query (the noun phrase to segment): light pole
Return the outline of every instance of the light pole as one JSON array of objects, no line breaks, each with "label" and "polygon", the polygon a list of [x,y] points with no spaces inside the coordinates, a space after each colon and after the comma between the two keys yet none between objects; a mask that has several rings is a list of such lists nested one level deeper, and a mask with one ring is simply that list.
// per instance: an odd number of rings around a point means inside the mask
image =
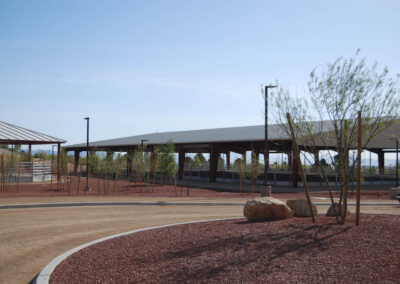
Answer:
[{"label": "light pole", "polygon": [[268,138],[268,89],[272,88],[276,88],[278,86],[274,86],[270,85],[271,86],[265,86],[265,134],[264,157],[264,186],[267,186],[268,184],[268,177],[269,157]]},{"label": "light pole", "polygon": [[399,168],[398,154],[399,150],[399,138],[390,138],[390,140],[396,140],[396,188],[400,187],[399,186],[399,180],[398,178]]},{"label": "light pole", "polygon": [[400,186],[399,185],[399,177],[398,179],[399,171],[399,163],[398,159],[399,143],[399,139],[396,139],[396,187]]},{"label": "light pole", "polygon": [[88,191],[90,191],[91,190],[89,186],[89,122],[90,118],[89,117],[85,117],[87,118],[83,118],[87,121],[87,135],[86,152],[86,172],[87,170],[86,177],[86,186],[85,190]]},{"label": "light pole", "polygon": [[145,139],[141,139],[141,146],[142,146],[145,144],[143,143],[149,141]]}]

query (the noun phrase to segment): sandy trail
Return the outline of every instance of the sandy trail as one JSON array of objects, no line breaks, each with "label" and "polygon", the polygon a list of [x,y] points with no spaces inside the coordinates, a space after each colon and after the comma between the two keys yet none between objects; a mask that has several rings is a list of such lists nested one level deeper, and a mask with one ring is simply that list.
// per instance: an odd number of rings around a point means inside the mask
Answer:
[{"label": "sandy trail", "polygon": [[119,206],[116,207],[43,208],[29,209],[5,209],[0,211],[0,283],[28,283],[47,263],[60,254],[74,247],[92,240],[114,234],[141,228],[172,223],[199,220],[241,216],[241,206],[210,207],[166,206]]}]

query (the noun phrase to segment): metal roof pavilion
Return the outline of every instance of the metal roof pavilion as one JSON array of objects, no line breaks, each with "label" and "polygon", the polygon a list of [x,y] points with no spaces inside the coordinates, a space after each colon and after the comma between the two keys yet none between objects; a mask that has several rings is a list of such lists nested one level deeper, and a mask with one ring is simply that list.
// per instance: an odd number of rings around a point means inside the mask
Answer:
[{"label": "metal roof pavilion", "polygon": [[14,125],[0,121],[0,144],[53,144],[64,143],[68,141],[47,135],[42,133],[27,129]]},{"label": "metal roof pavilion", "polygon": [[[243,155],[244,160],[246,156],[246,151],[253,151],[257,156],[264,151],[265,147],[264,140],[265,130],[264,125],[250,126],[183,131],[167,132],[146,134],[92,142],[89,143],[89,149],[93,151],[116,151],[132,153],[138,145],[143,143],[147,145],[150,152],[153,151],[155,145],[165,145],[170,139],[175,146],[175,150],[178,154],[179,174],[179,179],[182,178],[185,156],[186,153],[209,153],[210,157],[209,162],[209,178],[211,182],[215,182],[219,155],[225,153],[228,165],[230,165],[230,153],[235,152]],[[292,170],[292,176],[293,184],[297,186],[297,162],[293,157],[293,143],[282,125],[268,125],[268,149],[280,153],[284,153],[288,155],[288,165]],[[366,148],[370,151],[378,154],[379,167],[383,172],[384,166],[384,154],[383,150],[393,150],[393,137],[398,137],[400,123],[398,121],[391,125],[370,141]],[[329,138],[333,130],[332,122],[326,121],[321,122],[312,122],[312,126],[315,131],[314,135],[322,137]],[[75,168],[77,168],[80,152],[86,150],[86,143],[70,145],[64,147],[66,151],[75,151]],[[334,143],[327,138],[325,144],[320,142],[320,145],[316,145],[317,151],[313,153],[316,157],[316,161],[319,161],[318,154],[318,150],[323,150],[334,149]],[[128,154],[127,165],[127,171],[129,172],[131,161]],[[306,149],[307,145],[299,142],[299,146]]]},{"label": "metal roof pavilion", "polygon": [[[90,148],[99,150],[106,149],[124,149],[142,144],[142,139],[148,145],[160,145],[165,144],[170,140],[176,145],[192,145],[196,144],[223,143],[231,143],[240,144],[253,142],[259,143],[264,141],[264,125],[257,125],[255,126],[249,126],[209,129],[182,131],[166,132],[145,134],[119,138],[90,142],[89,145]],[[393,143],[390,138],[399,136],[400,121],[398,121],[383,131],[368,144],[367,148],[382,149],[393,148]],[[276,124],[268,126],[268,140],[272,143],[276,142],[291,141],[291,139],[281,126]],[[316,134],[327,133],[333,131],[332,124],[328,121],[315,123]],[[86,143],[79,143],[81,144],[68,145],[63,148],[70,151],[77,150],[84,150],[86,147]]]},{"label": "metal roof pavilion", "polygon": [[[211,143],[227,142],[258,141],[264,141],[264,125],[258,125],[256,126],[250,126],[195,130],[170,132],[154,133],[99,141],[89,143],[90,147],[96,147],[100,148],[105,147],[123,147],[135,145],[140,145],[142,140],[146,140],[146,144],[153,145],[166,144],[170,139],[174,144],[197,143]],[[269,140],[286,140],[290,139],[278,125],[271,125],[269,128]],[[63,148],[72,150],[79,148],[86,147],[86,143],[81,143],[66,146]]]},{"label": "metal roof pavilion", "polygon": [[61,139],[38,132],[0,121],[0,144],[13,145],[29,145],[28,155],[29,154],[28,158],[30,162],[32,158],[32,151],[31,146],[34,144],[57,144],[57,180],[60,181],[61,173],[61,162],[60,158],[61,154],[61,144],[68,141]]}]

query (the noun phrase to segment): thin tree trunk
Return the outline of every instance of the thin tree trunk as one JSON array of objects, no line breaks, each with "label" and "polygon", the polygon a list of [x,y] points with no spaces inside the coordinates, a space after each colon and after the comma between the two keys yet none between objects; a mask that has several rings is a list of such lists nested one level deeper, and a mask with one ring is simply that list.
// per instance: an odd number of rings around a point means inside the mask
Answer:
[{"label": "thin tree trunk", "polygon": [[18,172],[17,185],[16,191],[18,192],[19,188],[20,179],[21,169],[21,162],[19,162],[19,168]]},{"label": "thin tree trunk", "polygon": [[356,220],[355,222],[356,226],[359,226],[360,218],[360,199],[361,179],[361,142],[362,144],[361,137],[362,122],[361,119],[361,111],[359,111],[358,114],[358,136],[357,143],[358,141],[357,166],[357,186],[356,207]]},{"label": "thin tree trunk", "polygon": [[289,113],[286,114],[287,120],[289,125],[292,138],[293,146],[297,161],[298,161],[299,168],[304,188],[306,195],[307,201],[312,219],[312,222],[315,223],[315,217],[309,193],[307,182],[305,178],[305,177],[302,164],[300,158],[299,152],[295,135],[292,122],[291,117]]}]

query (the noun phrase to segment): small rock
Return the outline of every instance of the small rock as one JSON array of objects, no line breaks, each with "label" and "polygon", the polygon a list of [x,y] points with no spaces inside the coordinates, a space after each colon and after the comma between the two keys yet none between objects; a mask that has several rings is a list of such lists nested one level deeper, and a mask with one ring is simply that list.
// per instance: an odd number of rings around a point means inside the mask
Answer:
[{"label": "small rock", "polygon": [[[311,213],[309,209],[308,203],[306,199],[296,199],[292,200],[287,200],[286,205],[287,203],[287,206],[293,210],[294,210],[294,216],[299,217],[311,217]],[[312,207],[315,217],[317,214],[317,210],[316,206],[312,203]]]},{"label": "small rock", "polygon": [[[336,212],[336,216],[335,215],[335,213],[333,205],[331,204],[326,214],[326,216],[330,217],[342,216],[341,215],[341,208],[338,203],[334,203],[335,208]],[[347,212],[346,216],[350,215],[350,212],[347,208]]]},{"label": "small rock", "polygon": [[244,216],[250,221],[254,221],[275,220],[284,219],[292,217],[295,212],[289,208],[285,203],[280,200],[270,197],[261,197],[255,198],[247,201],[244,207]]}]

